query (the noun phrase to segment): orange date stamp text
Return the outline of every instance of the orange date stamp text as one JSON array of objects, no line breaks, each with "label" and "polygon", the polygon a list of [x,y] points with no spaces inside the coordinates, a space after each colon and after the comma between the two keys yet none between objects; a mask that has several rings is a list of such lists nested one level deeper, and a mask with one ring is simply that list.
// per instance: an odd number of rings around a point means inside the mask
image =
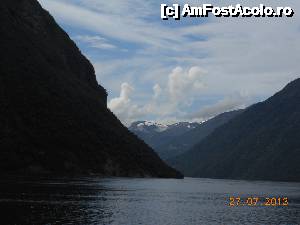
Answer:
[{"label": "orange date stamp text", "polygon": [[230,197],[229,200],[228,204],[230,207],[245,206],[268,206],[272,207],[281,206],[288,206],[288,198],[286,197],[262,197],[264,198],[258,197],[248,197],[244,198],[240,197]]}]

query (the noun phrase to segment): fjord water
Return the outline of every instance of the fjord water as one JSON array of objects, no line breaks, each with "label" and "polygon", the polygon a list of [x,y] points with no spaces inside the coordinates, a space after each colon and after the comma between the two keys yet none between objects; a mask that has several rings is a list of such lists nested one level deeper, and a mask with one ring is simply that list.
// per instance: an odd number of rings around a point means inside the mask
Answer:
[{"label": "fjord water", "polygon": [[[242,181],[186,178],[182,180],[170,179],[132,179],[118,178],[108,179],[91,177],[75,178],[45,179],[17,178],[7,177],[0,180],[0,200],[1,224],[107,224],[134,225],[138,224],[147,225],[158,225],[241,224],[300,224],[300,183],[250,181]],[[229,196],[254,197],[289,197],[289,206],[247,206],[229,207]]]}]

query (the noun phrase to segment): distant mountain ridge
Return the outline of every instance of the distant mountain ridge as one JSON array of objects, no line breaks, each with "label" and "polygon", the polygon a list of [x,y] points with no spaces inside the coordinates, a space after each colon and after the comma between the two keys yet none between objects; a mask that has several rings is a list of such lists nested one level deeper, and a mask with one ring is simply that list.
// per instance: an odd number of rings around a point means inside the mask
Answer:
[{"label": "distant mountain ridge", "polygon": [[182,154],[200,142],[210,134],[217,128],[222,125],[226,123],[244,111],[243,109],[239,110],[231,111],[222,113],[202,123],[194,129],[188,131],[182,134],[182,135],[167,142],[165,144],[158,147],[157,151],[162,153],[159,155],[168,162],[172,160],[175,157]]},{"label": "distant mountain ridge", "polygon": [[199,126],[200,124],[201,123],[193,122],[194,123],[188,122],[180,122],[172,124],[167,125],[151,121],[136,121],[138,122],[134,122],[129,126],[129,130],[131,131],[141,138],[148,144],[152,147],[153,147],[157,146],[171,138],[179,136],[186,132],[195,128]]},{"label": "distant mountain ridge", "polygon": [[144,133],[156,133],[165,131],[169,127],[166,125],[150,121],[137,121],[132,123],[129,128],[132,132],[133,131]]},{"label": "distant mountain ridge", "polygon": [[223,113],[217,116],[206,121],[200,123],[194,122],[179,122],[174,124],[168,125],[161,124],[156,122],[142,121],[138,121],[133,123],[129,128],[129,130],[136,134],[140,138],[143,140],[150,146],[159,154],[161,158],[168,162],[169,161],[188,150],[207,136],[216,128],[227,122],[234,117],[244,111],[242,110],[232,111]]},{"label": "distant mountain ridge", "polygon": [[148,121],[136,121],[138,122],[133,122],[129,128],[129,130],[135,134],[140,138],[143,140],[150,146],[156,150],[158,154],[162,153],[158,150],[160,146],[162,146],[175,138],[179,137],[183,134],[200,126],[200,123],[194,122],[180,122],[168,125],[162,124],[156,122]]},{"label": "distant mountain ridge", "polygon": [[106,106],[107,94],[104,88],[97,83],[94,69],[90,62],[83,56],[75,44],[69,37],[56,23],[50,14],[44,10],[36,0],[2,0],[0,6],[0,53],[1,57],[0,64],[0,173],[25,173],[80,174],[95,173],[107,176],[162,177],[182,178],[181,174],[168,166],[150,148],[128,131]]},{"label": "distant mountain ridge", "polygon": [[288,84],[283,90],[263,102],[255,104],[249,107],[243,112],[225,124],[217,128],[208,136],[190,150],[172,160],[171,164],[181,171],[187,176],[198,177],[241,179],[272,180],[293,181],[300,181],[300,78]]}]

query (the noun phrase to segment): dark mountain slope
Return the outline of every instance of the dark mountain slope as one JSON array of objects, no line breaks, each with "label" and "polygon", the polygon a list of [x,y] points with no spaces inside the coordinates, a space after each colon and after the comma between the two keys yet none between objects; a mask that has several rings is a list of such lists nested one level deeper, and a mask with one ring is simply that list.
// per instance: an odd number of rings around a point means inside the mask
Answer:
[{"label": "dark mountain slope", "polygon": [[182,171],[186,176],[220,178],[251,179],[283,180],[290,181],[300,181],[300,78],[289,84],[282,90],[264,102],[256,104],[246,109],[244,112],[217,129],[210,135],[186,153],[173,160],[172,164]]},{"label": "dark mountain slope", "polygon": [[236,116],[240,114],[243,110],[235,110],[237,111],[226,112],[219,115],[207,121],[202,123],[197,127],[186,132],[181,135],[170,140],[162,145],[158,146],[155,150],[160,153],[160,156],[167,161],[172,160],[172,158],[182,154],[201,141],[211,133],[218,127],[224,124]]},{"label": "dark mountain slope", "polygon": [[106,91],[97,83],[93,67],[81,53],[65,32],[56,24],[54,20],[39,4],[36,0],[2,0],[0,6],[0,53],[1,57],[0,66],[0,172],[36,172],[69,173],[101,173],[105,175],[134,176],[177,177],[181,175],[164,164],[156,154],[146,145],[128,131],[106,107]]}]

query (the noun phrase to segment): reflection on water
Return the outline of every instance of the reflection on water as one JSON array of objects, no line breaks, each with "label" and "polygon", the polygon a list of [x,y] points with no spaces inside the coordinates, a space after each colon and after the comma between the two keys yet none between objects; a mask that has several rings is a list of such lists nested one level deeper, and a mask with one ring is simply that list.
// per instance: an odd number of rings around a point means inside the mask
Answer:
[{"label": "reflection on water", "polygon": [[[112,224],[133,225],[137,224],[148,225],[173,225],[226,224],[300,224],[300,183],[271,182],[257,182],[187,178],[183,180],[163,179],[126,179],[122,178],[108,179],[91,177],[77,178],[43,179],[17,178],[1,178],[0,185],[0,205],[1,219],[0,224]],[[289,197],[289,206],[285,207],[248,206],[228,207],[230,196],[254,197]]]}]

